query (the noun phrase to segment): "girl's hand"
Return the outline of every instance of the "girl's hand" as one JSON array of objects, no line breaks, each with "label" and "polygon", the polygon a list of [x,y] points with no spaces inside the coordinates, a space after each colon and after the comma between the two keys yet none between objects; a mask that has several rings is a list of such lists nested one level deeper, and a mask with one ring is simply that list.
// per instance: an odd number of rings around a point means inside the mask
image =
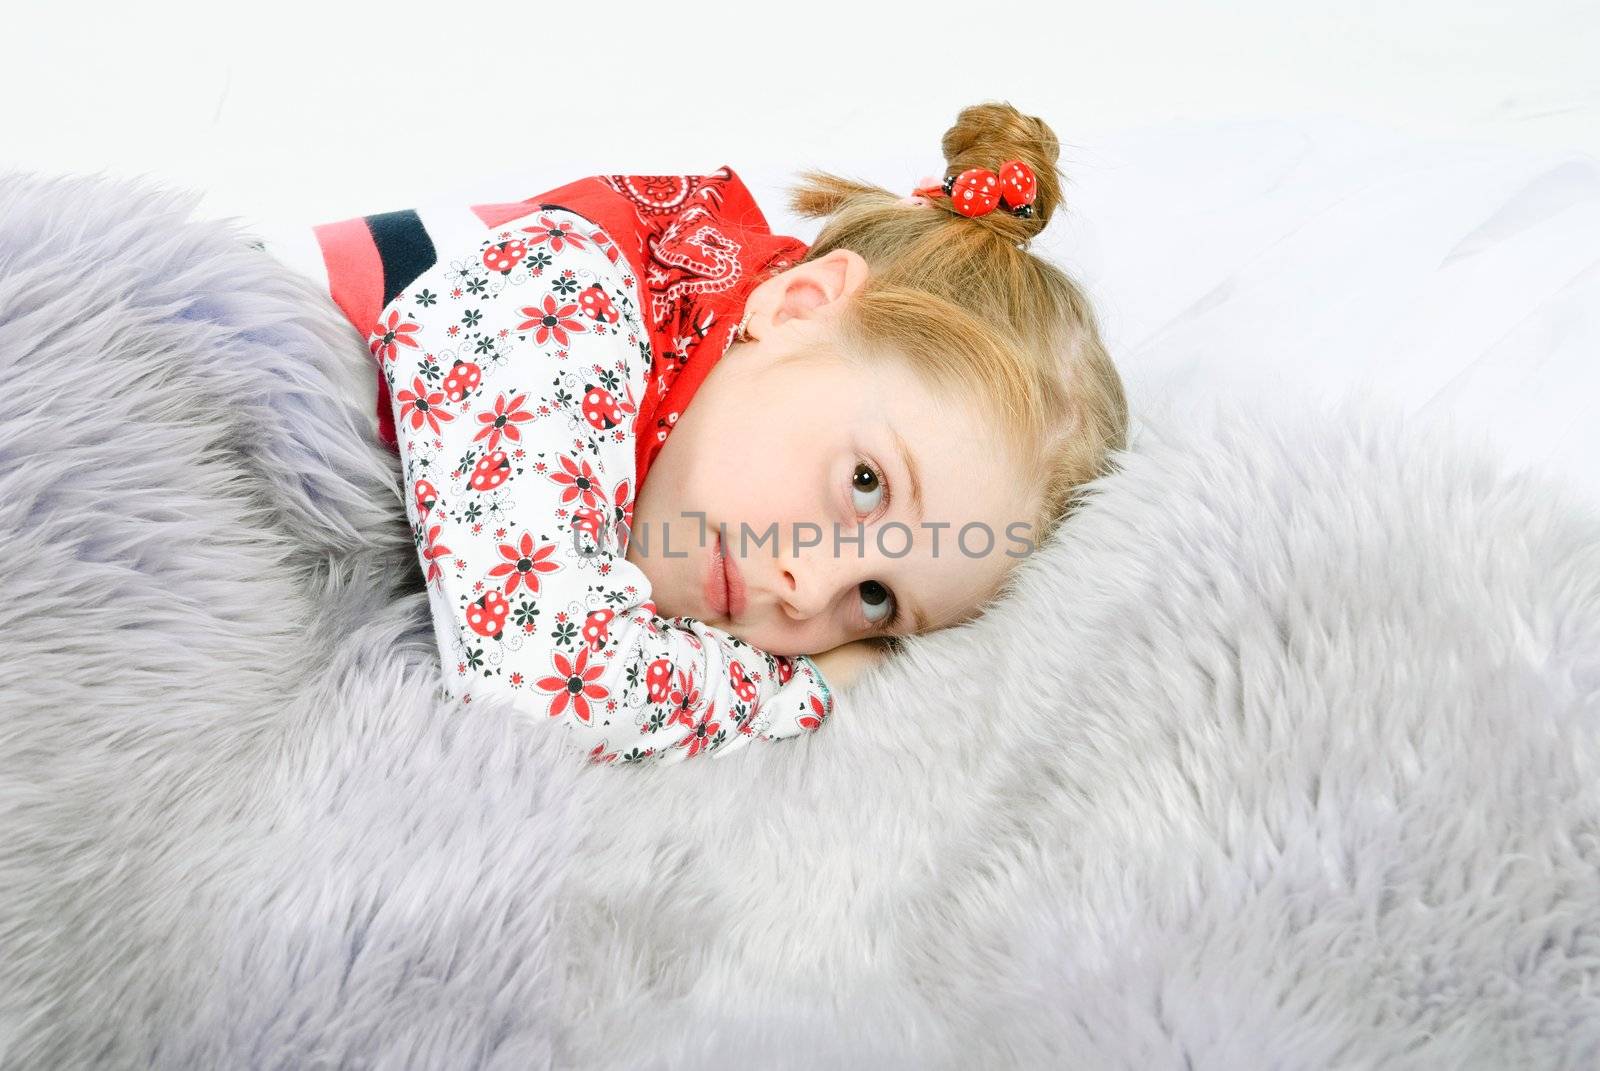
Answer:
[{"label": "girl's hand", "polygon": [[837,689],[848,688],[863,673],[887,658],[888,650],[881,641],[857,639],[811,657],[829,688]]}]

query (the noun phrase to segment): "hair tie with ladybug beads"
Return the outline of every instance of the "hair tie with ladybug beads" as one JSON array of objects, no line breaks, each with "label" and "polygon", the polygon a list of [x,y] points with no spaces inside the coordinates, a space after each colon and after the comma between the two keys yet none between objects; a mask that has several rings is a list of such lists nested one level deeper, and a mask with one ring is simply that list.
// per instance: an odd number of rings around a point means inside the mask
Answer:
[{"label": "hair tie with ladybug beads", "polygon": [[997,172],[984,168],[970,168],[957,175],[945,178],[942,185],[919,187],[911,197],[934,197],[941,193],[950,198],[952,207],[959,213],[970,218],[985,214],[1003,205],[1005,210],[1020,218],[1033,218],[1033,205],[1037,196],[1037,179],[1032,169],[1018,158],[1003,163]]}]

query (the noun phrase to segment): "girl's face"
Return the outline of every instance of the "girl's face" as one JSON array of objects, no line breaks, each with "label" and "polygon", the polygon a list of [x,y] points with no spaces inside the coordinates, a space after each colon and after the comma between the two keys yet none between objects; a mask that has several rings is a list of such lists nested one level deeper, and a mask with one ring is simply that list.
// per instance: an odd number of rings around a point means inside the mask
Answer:
[{"label": "girl's face", "polygon": [[627,557],[647,575],[660,614],[694,617],[776,655],[816,654],[851,640],[926,631],[971,617],[996,592],[1011,567],[1032,548],[1032,507],[1003,442],[974,403],[940,397],[898,360],[868,364],[828,357],[796,356],[864,279],[867,267],[856,254],[841,250],[790,270],[758,287],[749,301],[751,343],[736,344],[708,375],[657,456],[637,499]]}]

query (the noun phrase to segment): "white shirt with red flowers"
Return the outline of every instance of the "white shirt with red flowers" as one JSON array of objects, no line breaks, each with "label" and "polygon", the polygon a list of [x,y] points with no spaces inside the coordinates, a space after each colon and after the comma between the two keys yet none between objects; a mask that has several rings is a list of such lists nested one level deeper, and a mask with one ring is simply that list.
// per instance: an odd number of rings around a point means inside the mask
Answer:
[{"label": "white shirt with red flowers", "polygon": [[441,251],[439,260],[385,306],[370,341],[390,391],[411,523],[423,567],[446,683],[465,703],[492,695],[541,720],[559,722],[592,762],[668,762],[734,751],[755,739],[779,740],[817,729],[832,711],[833,696],[809,657],[776,657],[692,618],[658,616],[644,572],[624,557],[635,494],[634,414],[653,361],[635,277],[606,232],[573,211],[544,207]]}]

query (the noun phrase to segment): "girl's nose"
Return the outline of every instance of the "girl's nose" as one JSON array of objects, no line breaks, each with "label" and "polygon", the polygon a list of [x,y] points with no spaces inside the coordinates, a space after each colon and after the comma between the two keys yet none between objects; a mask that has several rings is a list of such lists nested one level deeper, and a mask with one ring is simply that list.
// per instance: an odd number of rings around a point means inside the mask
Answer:
[{"label": "girl's nose", "polygon": [[826,611],[837,597],[842,586],[854,583],[845,574],[844,564],[813,548],[806,557],[781,560],[779,576],[780,588],[786,611],[793,618],[799,620],[809,619]]}]

